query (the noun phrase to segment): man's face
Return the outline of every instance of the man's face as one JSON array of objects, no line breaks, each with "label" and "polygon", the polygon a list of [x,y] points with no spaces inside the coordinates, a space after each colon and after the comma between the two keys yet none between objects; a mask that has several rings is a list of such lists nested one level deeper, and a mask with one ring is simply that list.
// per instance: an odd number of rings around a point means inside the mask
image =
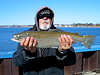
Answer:
[{"label": "man's face", "polygon": [[50,18],[43,16],[45,17],[40,18],[39,21],[39,28],[42,30],[48,30],[51,26],[52,21],[51,20]]}]

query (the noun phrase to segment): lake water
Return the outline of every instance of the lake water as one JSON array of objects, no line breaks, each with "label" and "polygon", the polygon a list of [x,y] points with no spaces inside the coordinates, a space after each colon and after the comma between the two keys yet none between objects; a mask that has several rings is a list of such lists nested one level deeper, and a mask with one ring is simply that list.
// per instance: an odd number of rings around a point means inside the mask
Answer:
[{"label": "lake water", "polygon": [[[0,58],[8,58],[12,57],[12,54],[16,51],[17,43],[12,41],[13,40],[9,40],[12,38],[13,34],[23,31],[28,29],[30,28],[0,28]],[[64,27],[59,27],[59,29],[69,32],[75,33],[79,33],[79,35],[95,35],[96,36],[92,45],[91,49],[88,49],[84,47],[80,44],[79,43],[75,44],[73,44],[73,46],[75,50],[75,52],[80,52],[89,51],[93,51],[100,50],[100,39],[99,41],[100,37],[100,28],[78,28],[74,27],[70,28]]]}]

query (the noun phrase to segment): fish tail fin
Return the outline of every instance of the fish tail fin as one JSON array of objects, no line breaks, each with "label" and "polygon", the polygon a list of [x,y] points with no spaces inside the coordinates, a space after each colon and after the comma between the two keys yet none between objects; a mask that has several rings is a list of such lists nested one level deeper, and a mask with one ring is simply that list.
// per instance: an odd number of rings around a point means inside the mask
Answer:
[{"label": "fish tail fin", "polygon": [[90,49],[94,39],[94,36],[83,36],[83,39],[85,40],[81,41],[82,45],[89,49]]}]

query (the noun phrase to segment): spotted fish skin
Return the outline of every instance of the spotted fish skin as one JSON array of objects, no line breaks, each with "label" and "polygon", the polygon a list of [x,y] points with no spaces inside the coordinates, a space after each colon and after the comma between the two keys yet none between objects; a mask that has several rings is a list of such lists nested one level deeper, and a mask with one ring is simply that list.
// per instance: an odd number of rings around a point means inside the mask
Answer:
[{"label": "spotted fish skin", "polygon": [[58,37],[62,36],[61,35],[61,34],[70,35],[74,41],[75,42],[79,42],[84,46],[89,49],[89,47],[90,49],[95,36],[89,35],[85,35],[81,36],[77,34],[79,33],[72,33],[68,32],[56,31],[52,30],[50,31],[26,31],[15,34],[13,36],[12,40],[18,42],[20,42],[21,39],[27,37],[34,37],[38,42],[37,47],[46,48],[54,47],[58,47]]}]

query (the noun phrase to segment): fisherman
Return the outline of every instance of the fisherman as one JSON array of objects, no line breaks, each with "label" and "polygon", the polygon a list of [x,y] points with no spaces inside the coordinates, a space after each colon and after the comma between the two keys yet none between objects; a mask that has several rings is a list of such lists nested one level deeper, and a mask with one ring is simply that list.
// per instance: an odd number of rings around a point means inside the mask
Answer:
[{"label": "fisherman", "polygon": [[[22,39],[17,48],[17,50],[14,54],[13,56],[13,60],[14,64],[15,64],[19,67],[21,67],[23,75],[64,75],[64,66],[71,65],[75,64],[76,59],[74,58],[76,58],[74,50],[72,46],[73,40],[69,35],[62,34],[62,35],[58,37],[59,44],[58,48],[37,48],[36,45],[38,44],[37,40],[33,37],[27,37]],[[54,13],[50,8],[46,7],[41,7],[37,13],[35,19],[35,26],[34,24],[33,28],[32,28],[27,31],[49,31],[51,29],[58,30],[60,29],[56,29],[56,28],[53,24],[54,17]]]}]

